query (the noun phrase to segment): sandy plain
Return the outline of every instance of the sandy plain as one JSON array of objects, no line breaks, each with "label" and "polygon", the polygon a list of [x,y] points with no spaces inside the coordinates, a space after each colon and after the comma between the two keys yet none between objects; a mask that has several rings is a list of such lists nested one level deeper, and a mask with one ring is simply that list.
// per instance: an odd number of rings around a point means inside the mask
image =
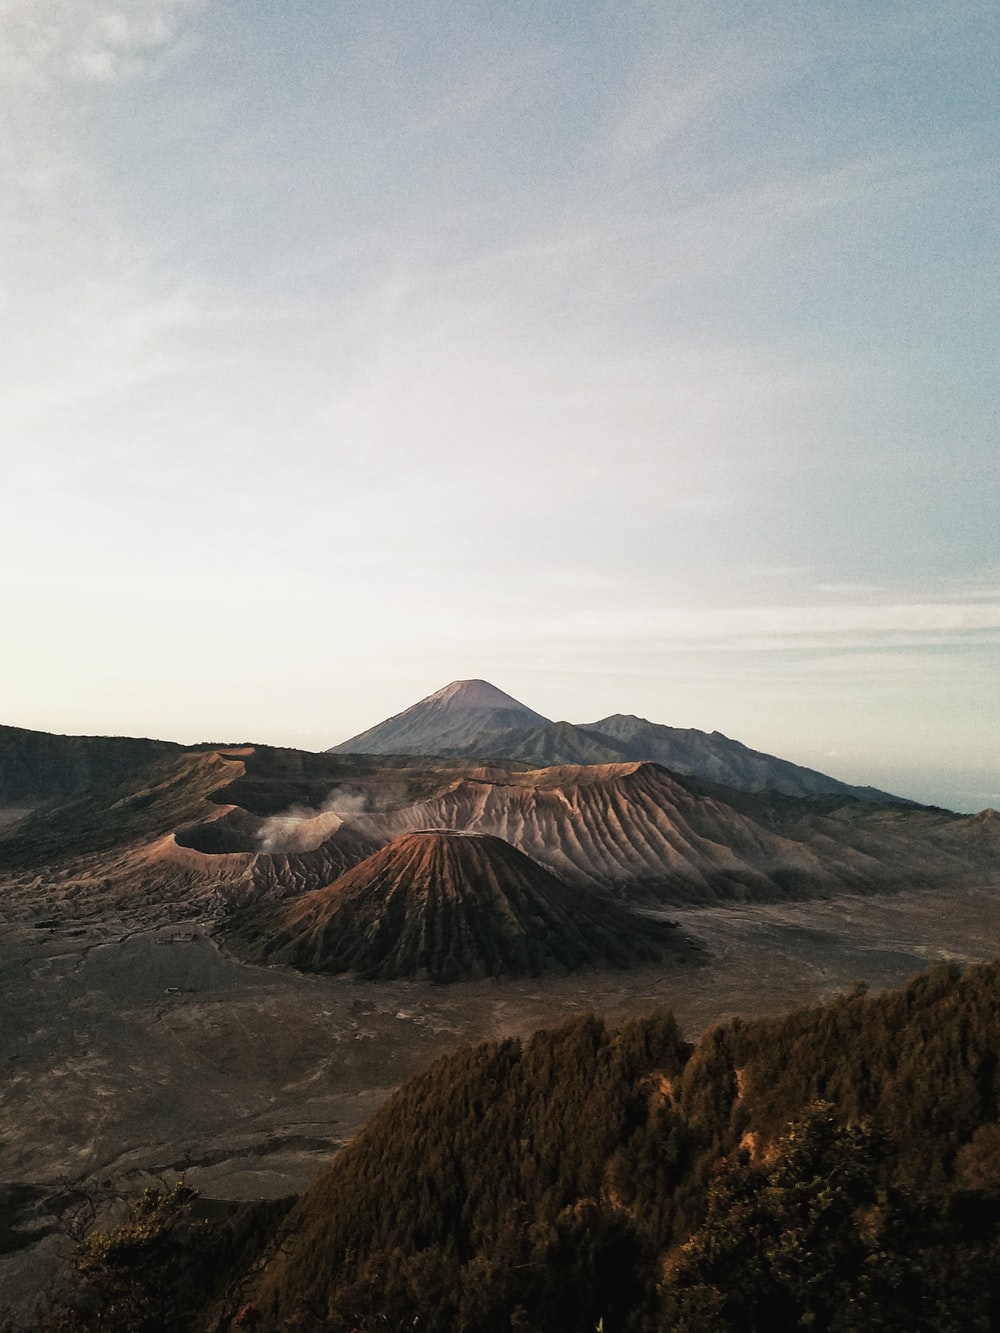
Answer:
[{"label": "sandy plain", "polygon": [[532,1030],[588,1008],[612,1018],[670,1006],[690,1037],[728,1016],[774,1013],[828,996],[862,981],[874,989],[895,985],[937,959],[969,961],[1000,956],[1000,881],[959,888],[795,903],[674,909],[667,914],[690,941],[689,963],[518,981],[478,981],[445,986],[412,982],[361,982],[242,963],[218,947],[209,915],[178,921],[167,907],[108,912],[61,903],[57,914],[21,895],[4,917],[0,949],[0,1309],[25,1310],[69,1246],[60,1221],[74,1184],[135,1192],[154,1177],[181,1173],[209,1199],[275,1197],[299,1190],[404,1079],[456,1044]]}]

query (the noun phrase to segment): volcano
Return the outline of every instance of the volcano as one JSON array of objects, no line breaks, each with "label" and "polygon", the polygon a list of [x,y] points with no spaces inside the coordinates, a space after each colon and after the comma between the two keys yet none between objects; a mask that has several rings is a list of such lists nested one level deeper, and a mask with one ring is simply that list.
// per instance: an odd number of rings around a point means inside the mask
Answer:
[{"label": "volcano", "polygon": [[332,748],[328,753],[385,754],[445,754],[481,748],[487,737],[547,725],[550,721],[483,679],[455,681],[387,720]]},{"label": "volcano", "polygon": [[405,834],[349,870],[331,885],[291,901],[268,903],[239,914],[224,932],[231,947],[251,960],[288,964],[306,971],[353,972],[374,980],[421,976],[443,982],[502,975],[518,976],[604,964],[621,966],[660,960],[666,943],[679,943],[672,925],[643,917],[588,890],[573,889],[500,837],[459,831],[422,830]]}]

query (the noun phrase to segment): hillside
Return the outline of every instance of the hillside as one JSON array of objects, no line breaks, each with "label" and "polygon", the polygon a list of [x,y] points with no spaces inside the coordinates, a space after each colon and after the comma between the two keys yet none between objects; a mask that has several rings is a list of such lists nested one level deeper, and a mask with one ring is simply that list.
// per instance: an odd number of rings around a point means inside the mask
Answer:
[{"label": "hillside", "polygon": [[215,813],[210,798],[242,771],[242,751],[186,751],[171,747],[165,755],[129,763],[124,774],[100,779],[64,801],[49,799],[41,808],[29,812],[0,835],[0,873],[21,871],[59,865],[67,874],[71,863],[166,836],[187,823]]},{"label": "hillside", "polygon": [[[985,1328],[1000,1288],[989,1268],[1000,1225],[1000,1179],[993,1154],[1000,1097],[994,1053],[1000,1043],[1000,967],[991,964],[965,973],[941,966],[894,995],[852,997],[776,1020],[724,1026],[688,1049],[667,1015],[631,1023],[615,1033],[592,1017],[522,1043],[506,1042],[454,1054],[405,1087],[300,1201],[284,1254],[275,1259],[259,1288],[260,1305],[275,1321],[305,1309],[324,1313],[330,1329],[348,1328],[357,1314],[411,1315],[433,1329],[508,1327],[519,1306],[524,1327],[548,1331],[606,1328],[773,1329],[800,1325],[825,1328],[944,1328],[962,1314],[970,1327]],[[666,1258],[667,1284],[658,1295],[655,1280]],[[709,1184],[725,1159],[730,1173]]]},{"label": "hillside", "polygon": [[609,738],[631,760],[651,760],[681,775],[689,775],[743,791],[758,792],[770,791],[794,797],[849,796],[861,800],[883,801],[900,799],[871,787],[847,784],[816,771],[753,749],[716,731],[709,733],[693,728],[677,728],[654,723],[631,715],[616,714],[588,725],[589,731]]},{"label": "hillside", "polygon": [[223,931],[228,944],[253,960],[282,963],[310,971],[355,972],[372,979],[420,977],[443,981],[499,975],[516,976],[602,964],[623,965],[660,960],[668,942],[683,956],[667,925],[639,917],[617,904],[585,891],[573,891],[542,867],[498,837],[463,832],[421,831],[404,834],[348,871],[329,886],[289,901],[269,902],[256,911],[239,913]]},{"label": "hillside", "polygon": [[973,835],[963,817],[923,809],[826,797],[810,801],[738,792],[680,777],[650,763],[556,767],[524,772],[491,771],[452,779],[430,798],[391,809],[364,811],[351,818],[352,826],[369,838],[384,841],[416,828],[474,829],[503,838],[568,882],[666,903],[691,903],[730,900],[770,900],[837,891],[886,889],[968,873],[995,873],[1000,841]]},{"label": "hillside", "polygon": [[[1000,1115],[1000,964],[961,970],[944,964],[917,977],[901,991],[870,996],[860,990],[778,1018],[724,1023],[690,1046],[664,1011],[611,1029],[591,1014],[534,1036],[460,1048],[402,1086],[278,1224],[262,1222],[253,1248],[217,1266],[204,1285],[185,1284],[183,1264],[165,1288],[162,1235],[183,1247],[185,1232],[166,1217],[155,1244],[130,1244],[127,1269],[104,1266],[92,1282],[102,1329],[150,1330],[169,1307],[174,1330],[226,1326],[239,1309],[264,1333],[417,1327],[440,1333],[575,1333],[600,1327],[606,1333],[769,1333],[773,1330],[990,1330],[1000,1313],[1000,1172],[996,1163]],[[138,1301],[124,1326],[109,1303],[125,1275]],[[199,1237],[193,1260],[220,1241]]]},{"label": "hillside", "polygon": [[95,787],[112,784],[164,756],[180,754],[183,747],[170,742],[138,738],[65,736],[0,725],[0,810],[11,807],[23,811],[51,801],[69,799]]}]

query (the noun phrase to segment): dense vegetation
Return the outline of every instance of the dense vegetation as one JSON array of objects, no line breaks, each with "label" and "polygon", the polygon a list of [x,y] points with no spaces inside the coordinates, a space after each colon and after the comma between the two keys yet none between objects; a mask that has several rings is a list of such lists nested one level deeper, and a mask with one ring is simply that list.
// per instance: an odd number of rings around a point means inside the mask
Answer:
[{"label": "dense vegetation", "polygon": [[[208,1217],[196,1191],[180,1179],[169,1189],[148,1188],[129,1210],[127,1217],[108,1229],[92,1229],[77,1240],[73,1261],[80,1285],[76,1300],[49,1311],[39,1324],[46,1333],[79,1333],[83,1330],[113,1330],[119,1333],[155,1333],[205,1327],[205,1305],[213,1306],[212,1326],[228,1328],[244,1305],[243,1285],[273,1251],[275,1235],[292,1201],[288,1199],[222,1206],[222,1216]],[[4,1333],[18,1326],[0,1324]]]},{"label": "dense vegetation", "polygon": [[[729,1022],[688,1046],[668,1013],[635,1020],[614,1031],[593,1015],[530,1037],[460,1049],[402,1087],[268,1236],[269,1250],[244,1246],[226,1287],[247,1296],[240,1326],[220,1305],[173,1318],[171,1329],[253,1328],[338,1333],[409,1328],[490,1333],[517,1328],[545,1333],[762,1330],[955,1329],[968,1333],[1000,1327],[1000,964],[934,967],[898,992],[870,996],[861,990],[778,1019]],[[106,1309],[62,1328],[118,1328]]]}]

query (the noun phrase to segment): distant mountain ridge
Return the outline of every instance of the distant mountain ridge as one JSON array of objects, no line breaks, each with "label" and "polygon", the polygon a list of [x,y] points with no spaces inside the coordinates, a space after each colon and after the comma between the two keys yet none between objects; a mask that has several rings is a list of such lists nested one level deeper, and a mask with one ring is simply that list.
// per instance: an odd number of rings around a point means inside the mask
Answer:
[{"label": "distant mountain ridge", "polygon": [[159,758],[183,753],[185,747],[171,742],[142,738],[110,736],[66,736],[0,724],[0,807],[8,803],[29,806],[58,798],[70,798],[100,785],[116,782]]},{"label": "distant mountain ridge", "polygon": [[680,774],[750,792],[773,792],[794,797],[838,795],[865,801],[913,803],[871,787],[848,784],[817,771],[750,748],[719,733],[671,727],[631,715],[615,714],[593,723],[577,724],[547,719],[483,680],[455,681],[398,714],[327,751],[332,754],[435,755],[491,761],[516,761],[541,767],[652,761]]}]

